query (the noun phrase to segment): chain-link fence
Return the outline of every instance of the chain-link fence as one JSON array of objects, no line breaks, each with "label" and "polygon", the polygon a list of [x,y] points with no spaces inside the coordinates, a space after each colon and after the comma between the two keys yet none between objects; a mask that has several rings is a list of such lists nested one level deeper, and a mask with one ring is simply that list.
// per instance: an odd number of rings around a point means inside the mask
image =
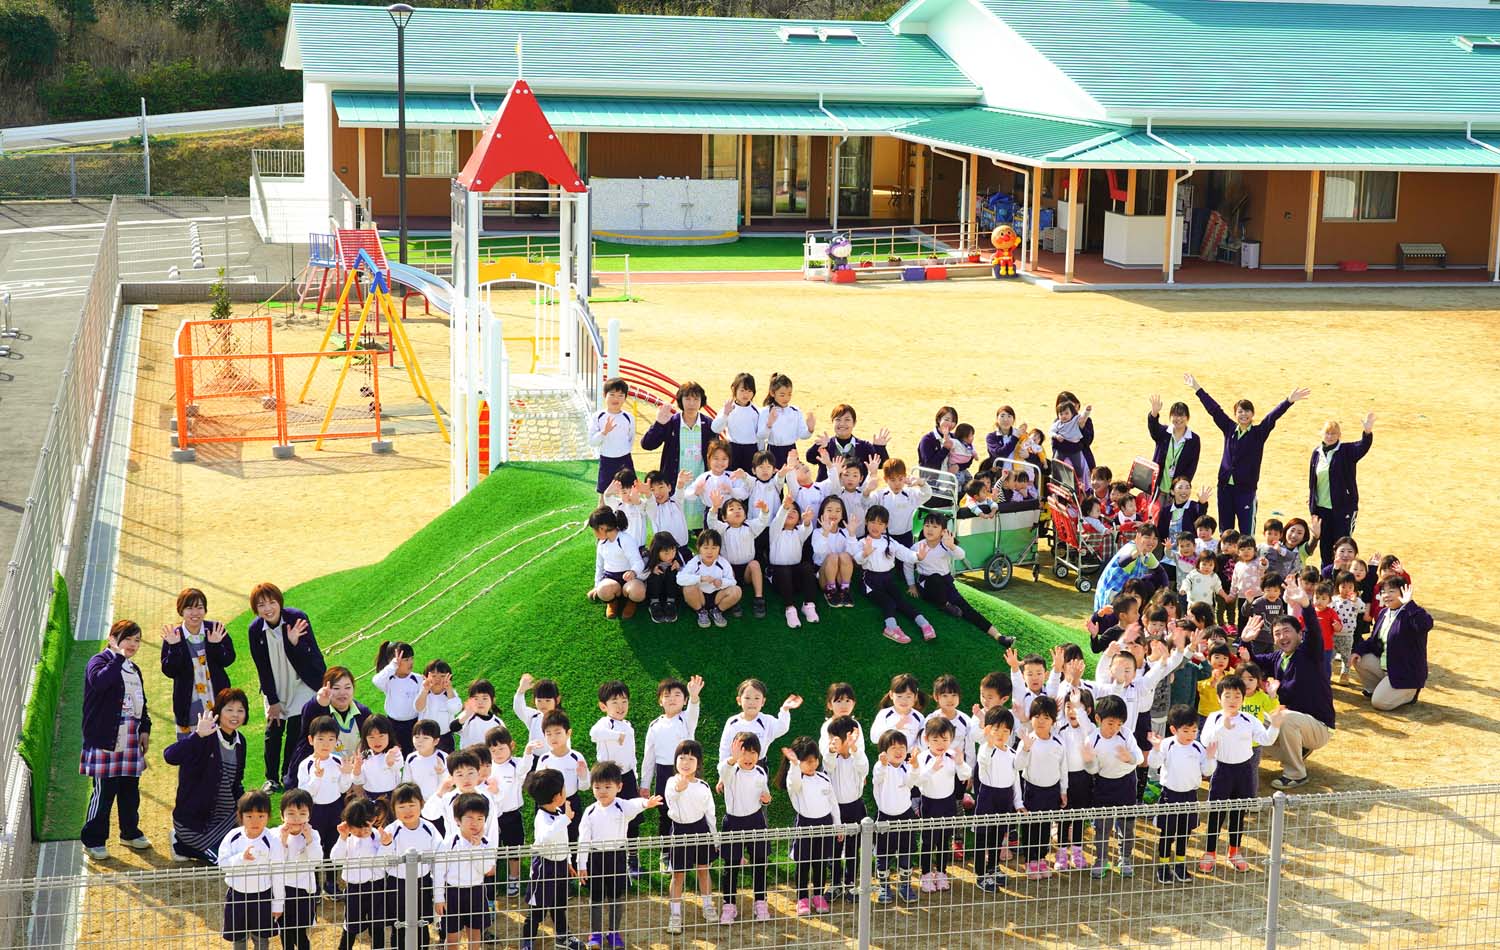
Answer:
[{"label": "chain-link fence", "polygon": [[[380,932],[379,946],[428,946],[445,926],[484,947],[544,946],[570,936],[581,945],[709,948],[811,946],[862,948],[1037,946],[1075,948],[1127,947],[1494,947],[1500,940],[1496,848],[1500,825],[1500,785],[1462,788],[1300,796],[1213,803],[1214,808],[1244,818],[1243,869],[1203,858],[1208,802],[1022,814],[765,829],[761,812],[729,820],[735,831],[598,841],[564,848],[495,847],[496,828],[483,830],[484,841],[435,854],[402,849],[400,836],[348,837],[338,852],[363,856],[322,863],[308,836],[283,838],[279,829],[231,844],[224,869],[194,868],[0,883],[0,905],[21,909],[0,923],[15,945],[43,947],[151,944],[159,948],[218,945],[219,936],[282,941],[284,920],[304,929],[307,946],[332,949],[345,934]],[[1026,866],[1026,846],[1046,852],[1047,874]],[[1133,836],[1100,850],[1104,827]],[[1061,861],[1053,839],[1085,842]],[[657,831],[657,813],[646,813],[643,832]],[[1186,832],[1185,860],[1177,858],[1177,833]],[[1171,858],[1162,863],[1163,830]],[[326,828],[330,848],[339,832]]]},{"label": "chain-link fence", "polygon": [[49,153],[13,153],[0,156],[0,199],[78,198],[149,194],[149,156],[146,152],[92,151]]},{"label": "chain-link fence", "polygon": [[[15,752],[53,593],[54,571],[76,584],[81,564],[81,537],[86,518],[78,517],[89,489],[91,462],[101,428],[109,353],[119,316],[118,205],[112,204],[104,226],[95,266],[83,300],[81,317],[71,343],[40,455],[0,597],[0,665],[8,674],[0,678],[0,773],[0,828],[0,879],[17,879],[30,856],[31,835],[29,771]],[[0,910],[10,913],[17,909],[0,901]]]}]

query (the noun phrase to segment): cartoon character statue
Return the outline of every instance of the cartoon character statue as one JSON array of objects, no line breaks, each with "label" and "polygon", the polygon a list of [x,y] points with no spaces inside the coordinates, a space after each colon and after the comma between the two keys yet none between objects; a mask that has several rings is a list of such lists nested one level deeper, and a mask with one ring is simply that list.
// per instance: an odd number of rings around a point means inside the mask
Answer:
[{"label": "cartoon character statue", "polygon": [[991,239],[994,250],[992,271],[996,278],[1017,276],[1015,251],[1021,245],[1021,239],[1010,224],[1000,224],[991,232]]},{"label": "cartoon character statue", "polygon": [[837,233],[831,237],[828,248],[831,270],[843,270],[851,267],[850,260],[852,249],[852,241],[847,233]]}]

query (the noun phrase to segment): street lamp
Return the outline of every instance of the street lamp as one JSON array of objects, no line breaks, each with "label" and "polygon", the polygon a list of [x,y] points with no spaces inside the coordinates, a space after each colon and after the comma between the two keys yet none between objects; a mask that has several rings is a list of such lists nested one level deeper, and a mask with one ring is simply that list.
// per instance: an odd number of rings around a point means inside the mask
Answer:
[{"label": "street lamp", "polygon": [[398,204],[399,226],[399,262],[407,264],[408,237],[407,214],[407,149],[405,103],[404,48],[404,30],[415,12],[413,7],[406,3],[394,3],[386,9],[397,29],[397,84],[398,106]]}]

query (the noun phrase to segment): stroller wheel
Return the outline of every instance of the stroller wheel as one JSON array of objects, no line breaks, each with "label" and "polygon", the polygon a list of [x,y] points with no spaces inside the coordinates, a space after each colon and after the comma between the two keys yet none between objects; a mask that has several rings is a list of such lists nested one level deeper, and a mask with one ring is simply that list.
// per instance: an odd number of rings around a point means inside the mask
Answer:
[{"label": "stroller wheel", "polygon": [[1060,579],[1064,579],[1068,576],[1069,570],[1065,564],[1059,562],[1054,564],[1053,569],[1054,576]]},{"label": "stroller wheel", "polygon": [[1011,559],[1003,553],[997,553],[986,563],[984,572],[985,580],[990,588],[997,591],[1005,588],[1012,579],[1014,568]]},{"label": "stroller wheel", "polygon": [[1092,591],[1094,587],[1093,580],[1086,576],[1080,575],[1075,583],[1075,587],[1079,592],[1088,593]]}]

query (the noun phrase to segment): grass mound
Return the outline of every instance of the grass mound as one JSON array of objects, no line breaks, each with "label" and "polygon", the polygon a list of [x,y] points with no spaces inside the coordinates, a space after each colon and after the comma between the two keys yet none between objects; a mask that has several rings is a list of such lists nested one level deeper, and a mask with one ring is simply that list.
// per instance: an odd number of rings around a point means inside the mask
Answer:
[{"label": "grass mound", "polygon": [[[574,746],[592,762],[596,754],[586,732],[599,715],[594,694],[600,682],[620,678],[633,689],[631,716],[640,743],[655,714],[654,684],[666,677],[699,674],[706,680],[698,737],[713,759],[722,725],[735,711],[734,686],[752,675],[768,682],[772,713],[788,693],[800,693],[807,702],[793,714],[792,736],[818,733],[827,684],[842,680],[853,684],[860,700],[855,715],[867,724],[893,673],[910,671],[926,684],[945,671],[958,675],[965,688],[964,709],[977,700],[978,680],[1005,663],[995,644],[973,628],[936,611],[929,614],[939,634],[937,641],[900,646],[880,637],[882,621],[875,609],[857,598],[853,609],[824,610],[822,623],[789,631],[773,595],[771,617],[734,619],[726,630],[700,630],[687,610],[675,626],[653,625],[643,609],[629,622],[610,621],[583,597],[593,573],[594,543],[583,522],[595,504],[594,466],[588,463],[512,464],[488,477],[466,500],[438,517],[380,563],[319,578],[287,591],[287,603],[308,612],[330,665],[346,665],[357,674],[357,698],[379,711],[383,699],[370,683],[377,646],[384,638],[414,642],[418,667],[439,656],[452,664],[460,694],[471,679],[485,676],[495,684],[501,713],[517,734],[509,699],[522,672],[557,679],[573,722]],[[1036,617],[966,586],[963,594],[1004,632],[1017,637],[1020,652],[1047,652],[1054,643],[1084,640],[1084,635]],[[231,677],[236,684],[256,682],[248,649],[242,649]],[[240,644],[251,617],[247,612],[230,625]],[[250,773],[260,769],[259,755],[251,755]]]}]

